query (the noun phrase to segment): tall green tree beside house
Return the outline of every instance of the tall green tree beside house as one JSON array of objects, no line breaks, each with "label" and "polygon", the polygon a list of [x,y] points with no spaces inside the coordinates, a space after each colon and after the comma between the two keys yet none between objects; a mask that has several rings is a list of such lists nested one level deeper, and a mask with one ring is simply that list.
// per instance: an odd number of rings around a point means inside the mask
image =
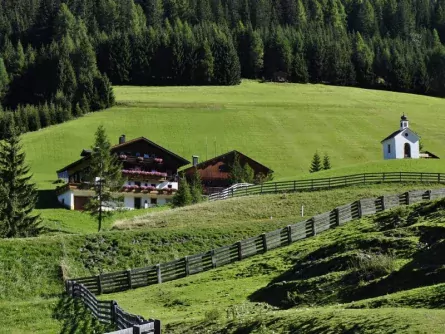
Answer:
[{"label": "tall green tree beside house", "polygon": [[191,193],[190,186],[185,178],[186,177],[181,177],[178,184],[178,190],[174,196],[172,200],[172,203],[174,207],[180,207],[192,204],[193,202],[193,198]]},{"label": "tall green tree beside house", "polygon": [[94,190],[94,196],[90,198],[85,208],[93,217],[97,219],[98,225],[98,231],[101,231],[103,219],[112,216],[115,211],[109,209],[118,209],[123,199],[117,192],[122,188],[125,180],[122,174],[122,165],[116,154],[110,154],[111,144],[106,134],[104,126],[99,126],[95,134],[95,140],[94,145],[90,148],[92,149],[90,161],[89,170],[87,177],[90,189]]},{"label": "tall green tree beside house", "polygon": [[199,172],[196,170],[191,181],[191,187],[190,192],[191,190],[192,203],[198,203],[202,201],[203,199],[202,195],[203,191],[202,182]]},{"label": "tall green tree beside house", "polygon": [[30,170],[25,161],[26,156],[22,149],[18,129],[14,126],[14,122],[11,122],[5,140],[0,143],[0,236],[4,238],[23,237],[29,237],[38,235],[42,229],[40,225],[41,220],[39,215],[33,214],[38,195],[36,186],[31,180],[32,176]]}]

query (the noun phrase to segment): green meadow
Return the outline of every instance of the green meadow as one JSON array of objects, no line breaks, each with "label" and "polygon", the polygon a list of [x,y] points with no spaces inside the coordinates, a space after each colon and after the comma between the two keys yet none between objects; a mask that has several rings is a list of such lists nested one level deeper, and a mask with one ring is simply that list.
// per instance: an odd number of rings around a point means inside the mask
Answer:
[{"label": "green meadow", "polygon": [[[125,134],[130,139],[143,136],[190,160],[192,155],[198,155],[203,160],[236,149],[275,170],[275,180],[286,180],[313,177],[324,177],[366,172],[407,171],[435,172],[444,170],[442,160],[419,160],[383,161],[380,141],[398,128],[400,116],[403,112],[409,116],[411,128],[421,136],[424,147],[440,157],[445,157],[445,133],[442,129],[445,125],[445,100],[425,96],[334,86],[262,83],[246,80],[239,86],[227,87],[114,87],[117,105],[111,109],[86,115],[82,118],[24,135],[23,141],[28,160],[41,193],[39,208],[46,225],[50,230],[73,232],[90,232],[95,230],[94,222],[87,214],[73,213],[63,209],[58,209],[53,190],[56,186],[57,170],[79,158],[81,150],[92,145],[96,128],[101,124],[105,126],[112,143],[116,144],[120,135]],[[308,169],[313,155],[316,150],[321,154],[329,153],[333,169],[310,175]],[[127,217],[138,213],[127,213]]]}]

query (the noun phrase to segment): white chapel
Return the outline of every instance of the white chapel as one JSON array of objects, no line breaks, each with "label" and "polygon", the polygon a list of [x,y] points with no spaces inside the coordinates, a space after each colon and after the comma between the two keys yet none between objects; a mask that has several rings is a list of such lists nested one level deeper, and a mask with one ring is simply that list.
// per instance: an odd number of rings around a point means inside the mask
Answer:
[{"label": "white chapel", "polygon": [[401,118],[400,125],[400,129],[396,131],[381,141],[382,145],[383,153],[385,160],[390,159],[400,159],[409,158],[416,159],[420,158],[419,145],[419,141],[420,137],[413,131],[409,127],[409,122],[406,116],[404,114]]}]

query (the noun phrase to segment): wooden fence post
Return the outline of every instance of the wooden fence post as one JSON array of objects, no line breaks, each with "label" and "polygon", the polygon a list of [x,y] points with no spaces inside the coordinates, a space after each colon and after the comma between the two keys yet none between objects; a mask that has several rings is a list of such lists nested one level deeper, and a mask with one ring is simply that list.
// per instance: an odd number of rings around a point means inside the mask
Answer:
[{"label": "wooden fence post", "polygon": [[438,183],[442,182],[441,181],[441,175],[442,174],[438,173]]},{"label": "wooden fence post", "polygon": [[402,172],[399,172],[399,174],[400,178],[399,179],[401,183],[402,181]]},{"label": "wooden fence post", "polygon": [[381,199],[381,203],[382,211],[385,211],[386,210],[385,203],[385,196],[381,196],[380,199]]},{"label": "wooden fence post", "polygon": [[296,180],[294,180],[293,183],[293,188],[295,189],[293,189],[295,193],[296,189]]},{"label": "wooden fence post", "polygon": [[184,257],[185,265],[185,276],[189,276],[189,271],[190,273],[189,267],[189,263],[188,256],[186,256]]},{"label": "wooden fence post", "polygon": [[366,173],[364,173],[363,176],[363,182],[365,185],[366,181]]},{"label": "wooden fence post", "polygon": [[260,192],[262,195],[263,191],[263,183],[261,183]]},{"label": "wooden fence post", "polygon": [[406,192],[406,198],[405,196],[406,200],[406,204],[409,205],[410,203],[410,193],[408,192]]},{"label": "wooden fence post", "polygon": [[277,182],[275,182],[275,193],[277,193]]},{"label": "wooden fence post", "polygon": [[242,246],[241,242],[237,242],[238,255],[238,259],[241,260],[242,260]]},{"label": "wooden fence post", "polygon": [[132,289],[132,276],[131,269],[130,269],[128,270],[127,271],[127,276],[129,289]]},{"label": "wooden fence post", "polygon": [[356,201],[357,205],[356,203],[357,206],[358,216],[360,219],[362,216],[361,201],[360,200]]},{"label": "wooden fence post", "polygon": [[212,267],[215,268],[216,268],[217,264],[216,261],[215,250],[213,249],[212,248],[211,253]]},{"label": "wooden fence post", "polygon": [[336,208],[334,209],[335,211],[336,226],[340,226],[340,213],[339,208]]},{"label": "wooden fence post", "polygon": [[288,244],[291,244],[292,242],[292,227],[293,226],[289,225],[287,227],[287,232]]},{"label": "wooden fence post", "polygon": [[264,233],[262,234],[262,238],[263,248],[264,252],[267,252],[268,251],[267,242],[267,238],[266,233]]},{"label": "wooden fence post", "polygon": [[428,201],[429,200],[431,200],[431,196],[432,190],[427,190]]},{"label": "wooden fence post", "polygon": [[312,235],[315,236],[316,236],[317,231],[316,230],[315,224],[315,220],[316,219],[312,218],[309,220],[311,221]]},{"label": "wooden fence post", "polygon": [[154,323],[154,334],[161,334],[161,324],[160,320],[155,320]]},{"label": "wooden fence post", "polygon": [[117,306],[117,302],[113,300],[112,300],[110,305],[111,309],[111,313],[112,323],[115,324],[117,323],[117,312],[116,310]]},{"label": "wooden fence post", "polygon": [[156,270],[158,282],[158,284],[162,283],[162,276],[160,264],[157,264],[156,266]]},{"label": "wooden fence post", "polygon": [[314,179],[312,179],[311,182],[311,190],[314,190]]},{"label": "wooden fence post", "polygon": [[99,295],[102,294],[102,290],[101,275],[99,274],[100,275],[96,275],[97,282],[98,292]]}]

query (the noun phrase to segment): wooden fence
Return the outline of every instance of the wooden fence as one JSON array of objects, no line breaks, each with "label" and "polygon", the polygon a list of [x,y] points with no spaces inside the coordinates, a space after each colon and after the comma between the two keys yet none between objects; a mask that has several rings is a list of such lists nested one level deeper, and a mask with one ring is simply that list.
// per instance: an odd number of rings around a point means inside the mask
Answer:
[{"label": "wooden fence", "polygon": [[147,267],[102,274],[95,276],[78,278],[74,280],[82,284],[96,294],[117,292],[174,280],[226,265],[280,247],[285,246],[302,239],[316,235],[326,230],[340,226],[347,222],[367,215],[371,215],[401,205],[413,204],[423,200],[430,200],[445,197],[445,188],[424,191],[420,190],[412,191],[396,195],[387,195],[375,198],[368,198],[359,200],[352,203],[340,206],[328,212],[317,215],[307,220],[291,225],[225,246],[202,253],[188,256],[169,262]]},{"label": "wooden fence", "polygon": [[308,191],[330,189],[363,184],[415,182],[430,183],[445,183],[445,173],[401,172],[389,172],[385,173],[369,173],[349,175],[339,177],[289,181],[277,182],[270,182],[259,185],[244,187],[240,187],[239,189],[229,188],[217,193],[209,195],[209,201],[221,200],[229,198],[236,197],[260,194],[266,194],[286,192]]},{"label": "wooden fence", "polygon": [[126,312],[118,305],[116,301],[106,301],[98,300],[92,292],[84,285],[79,283],[74,280],[68,280],[65,282],[68,295],[74,298],[80,298],[83,302],[90,310],[95,317],[101,322],[115,325],[119,330],[108,334],[161,334],[160,320],[147,320],[140,316],[131,314]]}]

